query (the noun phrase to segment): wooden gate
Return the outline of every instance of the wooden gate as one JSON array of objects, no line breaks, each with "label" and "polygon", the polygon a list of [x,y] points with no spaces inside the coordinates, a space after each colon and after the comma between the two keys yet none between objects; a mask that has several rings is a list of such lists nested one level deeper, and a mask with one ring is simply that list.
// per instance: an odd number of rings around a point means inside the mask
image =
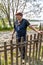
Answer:
[{"label": "wooden gate", "polygon": [[[25,41],[23,42],[23,38],[21,38],[21,42],[22,43],[18,44],[18,40],[17,38],[15,42],[14,43],[11,39],[10,42],[3,42],[3,45],[0,44],[0,65],[35,65],[35,64],[38,65],[43,65],[43,35],[37,34],[32,35],[26,36],[26,41]],[[22,49],[24,45],[25,47],[25,57],[24,64],[23,64],[22,53]],[[18,48],[20,47],[21,49],[21,54]],[[25,42],[25,45],[24,43]]]}]

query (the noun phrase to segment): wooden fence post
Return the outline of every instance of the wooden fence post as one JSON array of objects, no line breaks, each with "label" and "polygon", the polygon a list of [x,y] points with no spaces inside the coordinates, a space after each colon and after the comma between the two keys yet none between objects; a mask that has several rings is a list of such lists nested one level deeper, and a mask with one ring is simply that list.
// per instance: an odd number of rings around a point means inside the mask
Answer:
[{"label": "wooden fence post", "polygon": [[[33,65],[34,65],[34,61],[35,51],[35,47],[36,41],[33,42]],[[34,34],[34,41],[36,39],[36,34]]]},{"label": "wooden fence post", "polygon": [[11,65],[13,65],[13,45],[12,40],[10,41],[11,47]]},{"label": "wooden fence post", "polygon": [[40,58],[41,46],[42,39],[42,35],[40,35],[40,39],[39,46],[39,50],[38,54],[39,52],[38,57],[38,61]]},{"label": "wooden fence post", "polygon": [[21,50],[21,65],[22,65],[22,61],[23,49],[24,44],[23,41],[23,37],[21,37],[21,46],[20,44]]},{"label": "wooden fence post", "polygon": [[[26,37],[26,51],[25,51],[27,54],[27,48],[28,44],[28,34]],[[27,55],[26,53],[26,57]]]},{"label": "wooden fence post", "polygon": [[32,40],[31,42],[32,38],[32,35],[30,35],[30,41],[29,52],[29,65],[31,65],[31,50]]},{"label": "wooden fence post", "polygon": [[41,58],[43,59],[43,46],[42,49],[42,54]]},{"label": "wooden fence post", "polygon": [[36,61],[38,58],[38,43],[39,39],[38,41],[39,37],[39,33],[37,36],[36,45]]},{"label": "wooden fence post", "polygon": [[9,65],[7,63],[7,51],[6,46],[6,42],[4,42],[4,51],[5,61],[5,65]]},{"label": "wooden fence post", "polygon": [[0,65],[1,65],[1,51],[0,53]]},{"label": "wooden fence post", "polygon": [[18,39],[16,37],[16,65],[18,65]]},{"label": "wooden fence post", "polygon": [[28,40],[28,35],[26,36],[25,47],[25,65],[26,65],[26,61],[28,60],[27,56],[27,52]]}]

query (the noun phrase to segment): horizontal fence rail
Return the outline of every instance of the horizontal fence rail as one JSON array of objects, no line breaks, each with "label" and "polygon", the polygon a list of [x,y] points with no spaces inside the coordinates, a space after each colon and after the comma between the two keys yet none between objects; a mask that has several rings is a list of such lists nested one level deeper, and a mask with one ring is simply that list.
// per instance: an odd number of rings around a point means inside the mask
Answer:
[{"label": "horizontal fence rail", "polygon": [[[0,49],[0,65],[24,65],[22,64],[27,65],[36,65],[34,64],[39,65],[43,65],[43,35],[39,34],[33,34],[35,35],[30,35],[28,36],[27,34],[26,39],[26,41],[23,41],[23,37],[22,36],[21,41],[18,45],[18,39],[16,39],[16,43],[15,45],[15,41],[14,43],[11,39],[9,44],[6,42],[5,41],[3,47],[1,44]],[[24,60],[22,59],[23,49],[25,46],[25,59]],[[20,48],[20,49],[19,50],[19,48]],[[24,62],[23,63],[23,61],[24,61]]]}]

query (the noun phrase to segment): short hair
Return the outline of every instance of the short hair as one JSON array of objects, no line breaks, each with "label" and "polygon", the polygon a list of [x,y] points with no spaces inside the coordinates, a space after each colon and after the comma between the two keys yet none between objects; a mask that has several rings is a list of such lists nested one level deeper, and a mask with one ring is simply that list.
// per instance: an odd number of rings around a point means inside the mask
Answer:
[{"label": "short hair", "polygon": [[16,13],[16,15],[18,15],[22,16],[24,15],[20,12]]}]

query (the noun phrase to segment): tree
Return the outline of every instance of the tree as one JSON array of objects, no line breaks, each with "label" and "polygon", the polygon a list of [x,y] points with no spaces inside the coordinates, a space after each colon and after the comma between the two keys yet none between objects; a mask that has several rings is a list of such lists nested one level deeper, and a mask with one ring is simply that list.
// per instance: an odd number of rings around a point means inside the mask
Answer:
[{"label": "tree", "polygon": [[[40,5],[42,4],[36,1],[38,0],[1,0],[0,7],[0,12],[1,10],[4,14],[4,18],[5,16],[8,20],[10,26],[12,26],[11,22],[12,24],[11,17],[13,20],[13,24],[16,19],[15,14],[17,11],[21,11],[25,16],[26,14],[26,17],[31,18],[38,17],[36,18],[41,17],[40,15],[42,11],[43,6]],[[2,15],[1,17],[3,18]],[[28,1],[28,2],[27,3],[27,1]],[[29,5],[29,6],[28,7],[28,5]],[[28,10],[28,11],[27,12],[27,10]],[[2,14],[2,13],[1,12],[1,14]]]},{"label": "tree", "polygon": [[11,25],[12,27],[11,23],[10,18],[10,11],[9,0],[7,0],[8,4],[7,2],[8,6],[6,6],[6,0],[4,1],[2,0],[0,4],[0,9],[4,14],[4,16],[8,19],[10,27]]},{"label": "tree", "polygon": [[[1,0],[1,3],[0,3],[0,11],[2,11],[4,13],[4,15],[8,20],[10,26],[13,26],[11,25],[11,18],[10,17],[11,17],[11,13],[12,13],[12,18],[13,18],[13,24],[16,18],[15,18],[15,13],[20,9],[22,10],[22,12],[24,11],[26,5],[26,1],[22,2],[22,0],[17,0],[15,1],[15,0]],[[21,2],[22,2],[22,3]],[[20,4],[21,3],[21,4]],[[23,5],[23,6],[22,6]]]},{"label": "tree", "polygon": [[5,27],[5,23],[4,19],[0,16],[1,21],[2,19],[3,27]]}]

